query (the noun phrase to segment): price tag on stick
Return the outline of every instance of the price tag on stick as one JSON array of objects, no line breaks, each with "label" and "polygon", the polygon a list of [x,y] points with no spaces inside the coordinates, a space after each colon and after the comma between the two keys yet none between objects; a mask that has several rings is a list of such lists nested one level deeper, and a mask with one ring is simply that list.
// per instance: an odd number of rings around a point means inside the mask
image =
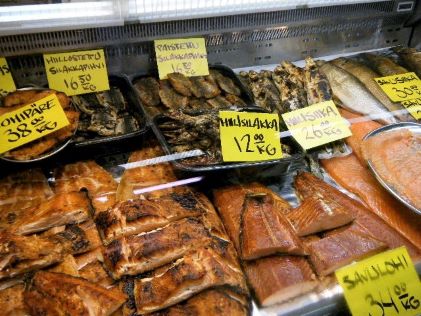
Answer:
[{"label": "price tag on stick", "polygon": [[277,114],[225,111],[219,111],[220,122],[219,126],[220,130],[221,148],[224,161],[259,161],[279,159],[282,158],[282,154],[279,133],[279,118]]},{"label": "price tag on stick", "polygon": [[0,57],[0,97],[2,97],[16,90],[15,84],[12,77],[10,69],[8,66],[6,59],[2,57]]},{"label": "price tag on stick", "polygon": [[109,90],[109,82],[104,53],[102,49],[97,50],[83,51],[53,54],[44,54],[44,60],[47,77],[50,88],[63,92],[70,96],[102,91]]},{"label": "price tag on stick", "polygon": [[326,101],[287,113],[283,114],[282,117],[292,135],[304,149],[308,149],[350,136],[352,134],[345,119],[342,118],[333,101]]},{"label": "price tag on stick", "polygon": [[412,316],[421,314],[421,284],[417,273],[405,247],[400,247],[371,257],[340,269],[335,272],[337,280],[343,289],[345,298],[350,309],[354,316],[361,315]]},{"label": "price tag on stick", "polygon": [[0,153],[3,153],[49,134],[70,124],[58,99],[54,93],[31,104],[26,105],[14,111],[9,112],[0,116]]},{"label": "price tag on stick", "polygon": [[186,76],[201,76],[208,75],[209,73],[206,48],[204,38],[188,38],[184,39],[173,39],[155,40],[154,43],[157,63],[160,79],[167,79],[167,74],[176,72],[184,74]]}]

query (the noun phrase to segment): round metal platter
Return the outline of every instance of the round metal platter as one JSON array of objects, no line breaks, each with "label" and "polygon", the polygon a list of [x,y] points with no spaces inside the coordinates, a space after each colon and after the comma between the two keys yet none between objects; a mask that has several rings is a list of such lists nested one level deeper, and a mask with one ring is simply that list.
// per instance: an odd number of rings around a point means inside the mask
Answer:
[{"label": "round metal platter", "polygon": [[[390,185],[387,181],[383,179],[374,166],[370,160],[367,160],[368,167],[374,175],[375,177],[382,186],[398,200],[410,209],[419,215],[421,215],[421,210],[417,208],[406,199]],[[421,135],[421,124],[415,123],[405,122],[403,123],[398,123],[384,126],[373,131],[367,134],[363,139],[363,141],[380,134],[394,131],[398,130],[407,129],[415,134]]]}]

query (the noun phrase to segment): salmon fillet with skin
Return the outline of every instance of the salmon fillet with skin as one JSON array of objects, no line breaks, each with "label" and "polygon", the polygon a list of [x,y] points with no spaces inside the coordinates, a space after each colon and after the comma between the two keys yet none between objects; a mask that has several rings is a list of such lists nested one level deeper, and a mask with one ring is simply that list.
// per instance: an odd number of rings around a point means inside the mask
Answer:
[{"label": "salmon fillet with skin", "polygon": [[345,157],[334,158],[329,160],[322,160],[322,165],[325,169],[336,182],[343,187],[356,195],[377,215],[383,219],[391,226],[421,249],[421,236],[420,232],[421,222],[421,217],[409,210],[388,193],[377,181],[370,173],[366,167],[362,166],[358,159],[353,154]]},{"label": "salmon fillet with skin", "polygon": [[310,259],[316,271],[319,276],[326,276],[332,273],[337,269],[351,263],[373,255],[387,249],[387,245],[369,235],[365,229],[359,225],[354,223],[349,226],[331,231],[325,234],[324,238],[318,239],[312,239],[305,243],[310,252]]},{"label": "salmon fillet with skin", "polygon": [[[346,143],[352,148],[353,152],[364,165],[365,161],[361,149],[361,143],[364,137],[370,132],[374,130],[383,126],[383,125],[377,122],[373,121],[366,121],[360,122],[352,123],[350,127],[352,135],[345,139]],[[340,108],[340,112],[343,117],[347,119],[356,119],[364,117],[362,116]]]},{"label": "salmon fillet with skin", "polygon": [[334,200],[345,207],[349,213],[355,217],[354,222],[365,228],[370,235],[386,243],[389,248],[393,249],[401,246],[405,246],[414,262],[417,262],[421,260],[421,252],[418,247],[415,246],[414,243],[406,238],[393,228],[383,219],[359,202],[351,198],[342,192],[338,190],[312,174],[307,172],[302,172],[295,177],[294,182],[294,186],[299,197],[303,199],[316,195],[322,197],[325,201]]},{"label": "salmon fillet with skin", "polygon": [[318,285],[317,279],[310,265],[305,257],[295,256],[273,256],[264,258],[244,263],[244,269],[249,283],[253,290],[260,305],[267,306],[283,302],[311,291]]},{"label": "salmon fillet with skin", "polygon": [[384,181],[394,188],[397,192],[418,209],[421,209],[421,136],[413,134],[408,129],[387,132],[376,135],[362,142],[362,152],[365,159],[370,161],[377,172]]}]

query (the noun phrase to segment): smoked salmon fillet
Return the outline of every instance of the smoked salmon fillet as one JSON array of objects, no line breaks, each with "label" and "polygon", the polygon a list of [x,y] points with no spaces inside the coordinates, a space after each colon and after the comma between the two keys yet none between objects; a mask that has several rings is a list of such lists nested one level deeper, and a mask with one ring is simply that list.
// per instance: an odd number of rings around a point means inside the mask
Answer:
[{"label": "smoked salmon fillet", "polygon": [[362,142],[362,152],[365,159],[370,161],[375,170],[386,183],[394,188],[401,196],[421,211],[421,135],[414,134],[407,129],[385,132],[373,136]]},{"label": "smoked salmon fillet", "polygon": [[[312,174],[307,172],[302,172],[295,177],[294,186],[299,196],[303,199],[316,195],[321,197],[328,201],[332,199],[346,208],[348,212],[352,214],[355,218],[354,222],[365,228],[370,234],[372,236],[387,244],[388,247],[392,249],[402,246],[406,247],[414,262],[421,260],[421,252],[418,247],[416,247],[413,240],[405,238],[394,229],[381,217],[376,214],[359,202],[351,198]],[[357,160],[354,156],[353,159]]]},{"label": "smoked salmon fillet", "polygon": [[[358,122],[352,123],[350,127],[352,134],[351,136],[345,139],[346,143],[352,148],[353,152],[364,165],[365,161],[361,151],[361,143],[363,138],[370,132],[374,130],[383,126],[383,125],[377,122],[373,121],[366,121],[362,122]],[[362,116],[346,110],[340,108],[340,112],[343,117],[347,119],[357,119],[362,118]]]},{"label": "smoked salmon fillet", "polygon": [[328,160],[322,160],[322,165],[325,169],[336,182],[344,188],[358,196],[371,210],[408,239],[412,241],[421,250],[421,236],[420,232],[421,222],[421,217],[417,215],[408,209],[399,202],[383,188],[371,174],[368,169],[361,164],[354,154],[344,157],[335,158]]},{"label": "smoked salmon fillet", "polygon": [[305,257],[297,256],[271,256],[244,263],[244,268],[246,275],[260,305],[265,306],[283,302],[287,300],[311,291],[317,287],[318,283],[317,279],[310,265]]}]

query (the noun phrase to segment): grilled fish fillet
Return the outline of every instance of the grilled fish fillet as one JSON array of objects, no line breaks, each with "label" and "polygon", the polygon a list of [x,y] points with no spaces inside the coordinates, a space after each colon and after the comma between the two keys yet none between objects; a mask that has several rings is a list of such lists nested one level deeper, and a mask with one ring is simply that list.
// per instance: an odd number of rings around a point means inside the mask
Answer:
[{"label": "grilled fish fillet", "polygon": [[171,73],[167,75],[168,80],[174,89],[179,93],[184,96],[188,97],[192,95],[191,88],[192,85],[189,79],[181,73]]},{"label": "grilled fish fillet", "polygon": [[315,196],[310,196],[303,201],[300,206],[290,211],[286,216],[293,226],[298,236],[304,236],[313,234],[343,226],[353,221],[355,217],[348,213],[346,209],[335,201],[331,200],[327,204],[322,198]]},{"label": "grilled fish fillet", "polygon": [[[143,189],[160,184],[176,181],[177,179],[171,166],[169,163],[162,163],[156,162],[146,166],[133,168],[125,170],[117,189],[117,201],[123,201],[135,198],[139,194],[136,194],[136,190]],[[155,158],[165,155],[164,154],[160,146],[156,144],[152,144],[151,146],[146,146],[141,150],[133,152],[129,158],[128,162],[133,163]],[[155,195],[167,194],[173,190],[171,189],[170,189],[156,191],[151,193]]]},{"label": "grilled fish fillet", "polygon": [[240,219],[240,255],[243,260],[251,260],[278,253],[283,253],[301,255],[306,254],[299,239],[295,235],[291,226],[279,211],[275,209],[273,201],[270,195],[261,194],[246,195],[242,209]]},{"label": "grilled fish fillet", "polygon": [[166,309],[147,314],[153,316],[198,316],[219,315],[242,316],[248,315],[248,307],[241,304],[242,303],[233,298],[227,290],[223,288],[216,288],[218,289],[207,290],[196,295],[184,302],[172,306]]},{"label": "grilled fish fillet", "polygon": [[256,260],[244,263],[244,269],[249,283],[255,294],[260,305],[267,306],[283,302],[311,291],[318,285],[317,279],[312,270],[310,265],[305,257],[295,256],[272,256]]},{"label": "grilled fish fillet", "polygon": [[231,78],[225,76],[217,70],[212,70],[212,68],[209,72],[211,77],[213,78],[222,90],[229,94],[240,96],[241,94],[241,90],[235,84]]},{"label": "grilled fish fillet", "polygon": [[46,201],[26,210],[24,213],[19,215],[9,229],[11,231],[19,235],[25,235],[46,230],[56,226],[60,226],[70,224],[76,224],[85,221],[89,218],[89,201],[85,193],[77,192],[68,192],[70,193],[58,194],[50,198]]},{"label": "grilled fish fillet", "polygon": [[[391,112],[396,111],[401,111],[405,109],[400,103],[392,102],[389,98],[380,87],[374,80],[374,78],[378,78],[381,76],[363,64],[351,59],[343,58],[339,58],[332,61],[332,64],[336,66],[341,68],[349,73],[354,76],[363,83],[366,88]],[[402,121],[410,121],[415,122],[414,118],[408,113],[394,113],[393,115]]]},{"label": "grilled fish fillet", "polygon": [[326,201],[334,200],[339,204],[344,206],[350,214],[356,218],[354,222],[365,228],[370,235],[386,243],[388,247],[392,249],[402,246],[406,247],[414,262],[421,260],[421,252],[413,243],[400,234],[382,219],[362,204],[336,189],[310,173],[304,172],[298,175],[294,181],[294,185],[297,192],[301,199],[305,199],[314,195],[319,196]]},{"label": "grilled fish fillet", "polygon": [[162,104],[164,104],[167,108],[172,109],[183,108],[187,106],[189,98],[176,92],[167,80],[160,80],[159,94]]},{"label": "grilled fish fillet", "polygon": [[382,56],[369,53],[364,53],[363,56],[367,59],[369,63],[377,72],[381,74],[381,76],[387,76],[406,73],[409,71],[406,68],[402,67],[394,62],[393,60],[387,57]]},{"label": "grilled fish fillet", "polygon": [[289,204],[278,197],[270,190],[258,184],[242,185],[223,188],[214,192],[215,203],[229,236],[243,259],[248,260],[267,255],[273,254],[279,252],[297,254],[306,254],[300,241],[296,236],[291,225],[284,217],[285,210],[290,208]]},{"label": "grilled fish fillet", "polygon": [[381,117],[375,119],[386,124],[396,123],[397,121],[377,98],[374,97],[361,82],[349,73],[341,68],[337,67],[331,63],[319,61],[321,71],[327,76],[334,95],[341,101],[341,104],[352,111],[366,115],[380,115]]},{"label": "grilled fish fillet", "polygon": [[403,197],[418,209],[421,209],[421,136],[411,132],[407,129],[401,129],[403,130],[393,131],[376,135],[362,142],[362,153],[366,160],[370,162],[383,180],[395,189]]},{"label": "grilled fish fillet", "polygon": [[23,284],[16,284],[16,285],[0,290],[0,306],[1,314],[5,316],[25,316],[29,315],[29,311],[25,305],[23,296],[25,288]]},{"label": "grilled fish fillet", "polygon": [[362,227],[359,224],[355,223],[349,226],[326,233],[325,237],[318,239],[312,239],[306,244],[310,252],[310,259],[318,275],[323,276],[329,275],[337,269],[351,263],[373,255],[387,249],[387,245],[373,237]]},{"label": "grilled fish fillet", "polygon": [[220,95],[221,92],[217,85],[215,81],[211,79],[210,81],[208,77],[208,81],[205,77],[198,76],[200,77],[190,77],[189,79],[191,83],[191,91],[196,98],[204,98],[208,99],[213,98],[219,95]]},{"label": "grilled fish fillet", "polygon": [[307,99],[308,105],[311,105],[322,102],[332,100],[332,93],[328,78],[324,73],[320,72],[318,67],[315,62],[310,56],[305,59],[306,65],[304,71],[304,84],[307,94]]},{"label": "grilled fish fillet", "polygon": [[101,235],[104,244],[108,245],[112,240],[127,236],[150,231],[164,226],[170,223],[186,217],[195,217],[201,215],[206,211],[191,191],[183,194],[172,193],[166,196],[156,199],[149,199],[151,200],[141,199],[131,200],[117,203],[114,207],[106,211],[100,212],[97,216],[95,221]]},{"label": "grilled fish fillet", "polygon": [[178,260],[165,271],[147,278],[134,280],[134,294],[137,312],[141,314],[153,312],[167,307],[189,298],[195,294],[210,288],[220,286],[228,286],[240,293],[247,294],[248,292],[242,273],[238,266],[234,266],[230,264],[220,255],[212,249],[201,249],[196,252],[191,253]]},{"label": "grilled fish fillet", "polygon": [[411,48],[395,47],[397,48],[393,48],[393,49],[399,56],[409,68],[409,69],[414,71],[418,76],[421,76],[421,52],[417,51],[415,48]]},{"label": "grilled fish fillet", "polygon": [[148,271],[168,263],[181,257],[189,251],[207,244],[211,241],[209,233],[198,219],[194,218],[188,218],[175,222],[171,223],[164,227],[153,231],[136,235],[128,236],[112,242],[106,247],[103,254],[106,267],[114,279],[118,279],[124,275],[134,275]]},{"label": "grilled fish fillet", "polygon": [[106,289],[81,278],[65,275],[67,274],[39,271],[34,276],[30,290],[24,293],[25,302],[30,310],[31,314],[38,315],[69,315],[91,315],[106,316],[110,315],[120,307],[125,302],[126,298],[117,288],[113,289]]}]

